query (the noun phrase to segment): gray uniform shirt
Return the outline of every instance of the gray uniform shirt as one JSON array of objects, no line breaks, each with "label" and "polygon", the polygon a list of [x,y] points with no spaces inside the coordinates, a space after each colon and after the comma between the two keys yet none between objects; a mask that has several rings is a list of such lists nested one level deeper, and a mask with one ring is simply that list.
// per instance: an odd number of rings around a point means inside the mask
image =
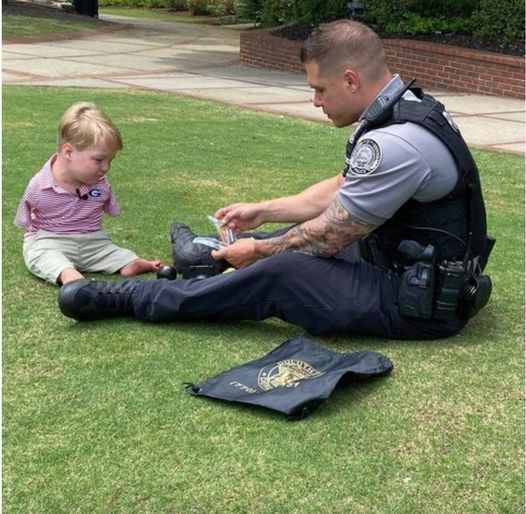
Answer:
[{"label": "gray uniform shirt", "polygon": [[[404,204],[411,198],[421,202],[429,202],[443,197],[453,189],[457,180],[457,166],[447,147],[434,135],[426,129],[414,123],[407,122],[400,124],[393,124],[386,127],[366,132],[357,142],[351,155],[350,168],[344,183],[339,192],[339,199],[343,207],[353,216],[365,222],[378,226],[388,220]],[[379,95],[391,96],[403,87],[403,83],[399,75],[395,75]],[[403,95],[406,100],[419,101],[415,95],[409,91]]]}]

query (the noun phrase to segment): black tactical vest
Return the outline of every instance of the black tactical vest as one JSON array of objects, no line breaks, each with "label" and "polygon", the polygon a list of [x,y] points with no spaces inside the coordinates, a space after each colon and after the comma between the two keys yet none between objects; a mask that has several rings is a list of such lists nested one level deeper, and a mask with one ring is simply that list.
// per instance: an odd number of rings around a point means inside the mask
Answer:
[{"label": "black tactical vest", "polygon": [[[420,88],[410,89],[421,101],[410,101],[402,99],[394,105],[391,116],[383,124],[364,127],[362,134],[370,130],[398,123],[413,122],[430,131],[448,147],[458,167],[458,175],[456,185],[450,193],[441,199],[425,203],[409,200],[385,223],[374,232],[380,237],[380,242],[386,256],[392,263],[400,263],[404,260],[397,250],[401,240],[414,240],[423,245],[432,244],[436,247],[438,259],[462,260],[470,246],[472,258],[484,253],[487,242],[485,208],[480,183],[478,169],[465,142],[448,114],[444,112],[444,106],[430,95],[424,94]],[[353,145],[349,145],[351,151]]]}]

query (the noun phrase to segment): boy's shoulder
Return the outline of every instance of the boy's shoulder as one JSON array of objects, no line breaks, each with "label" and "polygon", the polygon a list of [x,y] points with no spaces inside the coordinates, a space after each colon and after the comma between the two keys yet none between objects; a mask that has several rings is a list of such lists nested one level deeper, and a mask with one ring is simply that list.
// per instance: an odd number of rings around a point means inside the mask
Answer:
[{"label": "boy's shoulder", "polygon": [[49,171],[47,174],[45,168],[42,168],[33,175],[29,181],[29,186],[36,188],[43,188],[49,185],[50,179],[49,175]]},{"label": "boy's shoulder", "polygon": [[51,170],[51,164],[53,159],[52,155],[46,162],[32,177],[29,182],[30,185],[37,186],[45,187],[51,185],[53,181],[53,176]]}]

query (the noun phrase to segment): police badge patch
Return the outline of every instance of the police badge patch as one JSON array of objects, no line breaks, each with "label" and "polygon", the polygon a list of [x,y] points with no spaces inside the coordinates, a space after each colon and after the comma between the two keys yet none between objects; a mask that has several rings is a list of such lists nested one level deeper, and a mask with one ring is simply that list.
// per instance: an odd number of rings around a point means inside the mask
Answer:
[{"label": "police badge patch", "polygon": [[363,139],[357,144],[352,153],[349,163],[349,170],[352,175],[367,175],[375,171],[378,167],[382,158],[382,153],[378,144],[373,139]]}]

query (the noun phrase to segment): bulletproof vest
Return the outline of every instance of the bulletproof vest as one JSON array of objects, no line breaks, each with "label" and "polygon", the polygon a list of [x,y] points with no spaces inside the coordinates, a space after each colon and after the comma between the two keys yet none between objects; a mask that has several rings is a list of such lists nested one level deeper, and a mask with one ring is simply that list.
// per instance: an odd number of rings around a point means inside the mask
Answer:
[{"label": "bulletproof vest", "polygon": [[421,101],[410,101],[402,98],[393,107],[391,116],[380,124],[364,127],[362,134],[369,130],[387,126],[392,124],[411,122],[419,125],[430,131],[445,144],[453,156],[458,168],[457,181],[452,191],[441,199],[424,203],[412,199],[407,202],[385,223],[374,232],[380,237],[380,243],[387,258],[393,263],[404,262],[397,249],[402,240],[414,240],[425,246],[431,244],[437,248],[437,258],[452,260],[462,259],[470,246],[472,256],[480,255],[486,244],[486,213],[480,183],[478,169],[466,144],[443,105],[431,96],[423,93],[419,87],[410,89]]}]

